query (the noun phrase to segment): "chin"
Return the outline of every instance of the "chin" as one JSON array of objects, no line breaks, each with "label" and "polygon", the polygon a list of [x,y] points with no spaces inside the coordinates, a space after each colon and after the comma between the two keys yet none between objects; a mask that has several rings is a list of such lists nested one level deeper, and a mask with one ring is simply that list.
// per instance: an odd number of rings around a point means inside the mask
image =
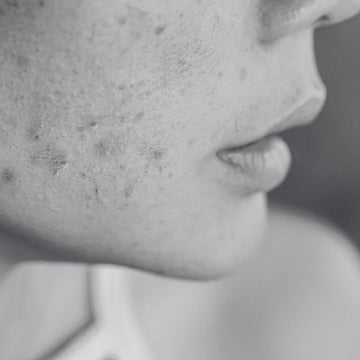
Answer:
[{"label": "chin", "polygon": [[[256,256],[264,241],[267,227],[267,212],[266,197],[262,194],[256,194],[243,203],[238,205],[232,216],[226,216],[211,224],[204,230],[204,226],[195,228],[192,238],[180,233],[167,241],[173,245],[166,248],[162,246],[163,251],[146,258],[135,257],[133,262],[125,265],[129,267],[163,276],[198,281],[214,280],[228,276],[241,270],[241,266]],[[156,242],[155,238],[150,240]]]}]

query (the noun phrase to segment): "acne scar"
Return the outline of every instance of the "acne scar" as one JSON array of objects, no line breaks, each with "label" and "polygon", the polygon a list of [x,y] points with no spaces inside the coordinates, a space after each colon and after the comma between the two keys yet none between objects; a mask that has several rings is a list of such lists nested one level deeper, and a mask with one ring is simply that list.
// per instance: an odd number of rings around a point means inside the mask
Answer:
[{"label": "acne scar", "polygon": [[41,149],[31,156],[31,163],[38,166],[46,167],[52,175],[56,175],[67,166],[68,162],[67,161],[65,152],[64,152],[49,144],[46,147]]}]

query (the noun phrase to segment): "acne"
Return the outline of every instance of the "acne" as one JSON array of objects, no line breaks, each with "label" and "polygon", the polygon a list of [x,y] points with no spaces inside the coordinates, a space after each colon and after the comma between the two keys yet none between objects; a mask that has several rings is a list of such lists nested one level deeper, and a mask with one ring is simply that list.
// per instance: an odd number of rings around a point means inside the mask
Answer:
[{"label": "acne", "polygon": [[130,199],[133,194],[135,190],[135,185],[134,183],[130,183],[126,185],[123,190],[124,197],[127,199]]},{"label": "acne", "polygon": [[48,144],[48,145],[34,153],[31,157],[31,164],[45,168],[53,175],[57,175],[66,167],[68,163],[67,158],[65,152],[56,148],[55,146]]},{"label": "acne", "polygon": [[35,122],[29,127],[26,133],[27,133],[27,138],[32,142],[38,142],[41,138],[41,131],[42,127],[40,122]]},{"label": "acne", "polygon": [[12,184],[15,180],[15,176],[14,174],[11,170],[6,168],[6,169],[3,170],[1,174],[1,183],[4,184]]},{"label": "acne", "polygon": [[103,158],[107,156],[111,150],[109,142],[106,140],[101,140],[94,144],[94,152],[97,157]]},{"label": "acne", "polygon": [[164,26],[157,26],[155,29],[155,33],[158,37],[160,35],[165,31],[166,27]]},{"label": "acne", "polygon": [[165,155],[165,151],[160,149],[156,150],[154,150],[151,155],[152,159],[156,161],[157,161],[161,160],[164,156]]},{"label": "acne", "polygon": [[138,113],[137,113],[135,117],[135,121],[138,121],[144,118],[145,114],[145,113],[146,112],[142,111]]}]

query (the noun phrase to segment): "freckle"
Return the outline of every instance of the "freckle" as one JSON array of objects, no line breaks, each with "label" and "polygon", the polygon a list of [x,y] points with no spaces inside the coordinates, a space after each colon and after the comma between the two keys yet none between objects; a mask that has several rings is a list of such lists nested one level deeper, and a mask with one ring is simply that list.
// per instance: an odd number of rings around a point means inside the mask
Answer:
[{"label": "freckle", "polygon": [[97,122],[94,121],[90,123],[90,127],[93,129],[95,129],[97,126],[98,125]]},{"label": "freckle", "polygon": [[173,178],[173,173],[171,172],[169,172],[168,175],[169,178]]},{"label": "freckle", "polygon": [[164,31],[166,27],[164,26],[158,26],[157,28],[156,26],[155,33],[157,35],[159,35],[164,32]]},{"label": "freckle", "polygon": [[82,172],[80,172],[80,176],[84,179],[86,179],[87,175],[86,177],[86,173]]},{"label": "freckle", "polygon": [[2,174],[1,177],[2,182],[6,184],[10,184],[10,183],[14,182],[15,178],[14,174],[9,169],[5,169]]},{"label": "freckle", "polygon": [[39,5],[40,7],[44,7],[45,3],[45,1],[43,0],[39,0]]}]

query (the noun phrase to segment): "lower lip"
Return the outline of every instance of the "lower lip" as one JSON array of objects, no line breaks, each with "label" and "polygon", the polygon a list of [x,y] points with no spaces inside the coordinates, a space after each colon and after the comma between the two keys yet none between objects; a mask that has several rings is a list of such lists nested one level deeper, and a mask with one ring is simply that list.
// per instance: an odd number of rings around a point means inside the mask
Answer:
[{"label": "lower lip", "polygon": [[237,192],[247,195],[259,192],[267,192],[280,185],[285,178],[289,170],[291,163],[291,153],[286,143],[280,137],[272,136],[260,140],[250,145],[232,149],[222,150],[217,153],[216,163],[216,177],[218,180]]}]

